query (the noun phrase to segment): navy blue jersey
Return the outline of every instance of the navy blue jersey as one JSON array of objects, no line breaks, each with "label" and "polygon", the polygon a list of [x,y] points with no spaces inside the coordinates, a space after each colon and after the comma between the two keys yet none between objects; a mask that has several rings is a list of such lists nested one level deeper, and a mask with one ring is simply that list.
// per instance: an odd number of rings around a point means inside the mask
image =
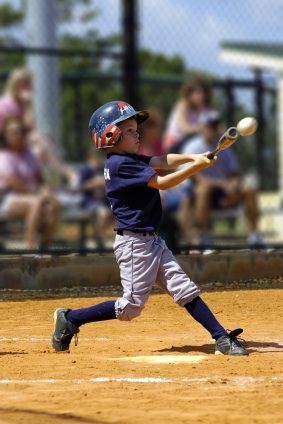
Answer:
[{"label": "navy blue jersey", "polygon": [[112,210],[117,222],[116,230],[130,230],[135,232],[156,231],[160,223],[162,214],[162,210],[159,190],[146,186],[149,180],[156,172],[149,164],[151,157],[142,155],[110,153],[107,157],[104,171],[106,186],[106,195],[111,205]]}]

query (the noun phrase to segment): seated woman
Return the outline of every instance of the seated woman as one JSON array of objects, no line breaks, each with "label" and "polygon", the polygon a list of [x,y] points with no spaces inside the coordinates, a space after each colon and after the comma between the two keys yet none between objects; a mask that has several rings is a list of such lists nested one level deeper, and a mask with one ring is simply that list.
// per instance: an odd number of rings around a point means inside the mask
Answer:
[{"label": "seated woman", "polygon": [[0,208],[1,216],[6,216],[25,219],[25,237],[28,248],[34,249],[38,247],[37,234],[40,227],[43,226],[42,242],[41,248],[49,245],[56,229],[60,216],[60,208],[58,203],[51,190],[44,183],[39,162],[26,144],[26,131],[22,119],[18,117],[9,117],[4,121],[0,137],[1,144],[0,155],[0,189],[2,200]]},{"label": "seated woman", "polygon": [[179,99],[174,106],[170,114],[164,136],[163,147],[166,152],[179,153],[184,141],[188,141],[192,137],[200,133],[200,118],[202,114],[211,110],[212,108],[212,88],[209,81],[200,76],[196,76],[195,78],[191,79],[182,86],[181,95]]},{"label": "seated woman", "polygon": [[10,73],[4,89],[4,94],[0,96],[0,131],[2,130],[5,120],[11,116],[16,116],[23,120],[25,126],[28,132],[27,137],[28,145],[41,164],[43,173],[53,181],[54,176],[63,177],[71,188],[76,181],[76,174],[73,168],[66,163],[61,157],[56,145],[49,135],[42,129],[36,127],[33,106],[33,99],[34,93],[32,77],[32,73],[26,68],[17,68]]}]

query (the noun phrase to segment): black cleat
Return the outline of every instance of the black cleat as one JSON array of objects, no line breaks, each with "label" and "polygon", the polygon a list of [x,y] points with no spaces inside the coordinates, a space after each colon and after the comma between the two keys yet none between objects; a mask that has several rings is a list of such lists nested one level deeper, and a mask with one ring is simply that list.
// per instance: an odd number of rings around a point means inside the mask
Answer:
[{"label": "black cleat", "polygon": [[66,313],[71,310],[60,308],[55,310],[54,315],[54,332],[52,336],[52,345],[55,351],[68,351],[73,336],[75,336],[75,346],[77,344],[78,339],[77,334],[80,330],[74,324],[67,320]]},{"label": "black cleat", "polygon": [[219,354],[235,356],[249,355],[248,351],[247,350],[243,345],[243,341],[237,338],[237,336],[243,332],[243,329],[239,328],[234,330],[227,334],[227,336],[222,336],[216,341],[215,348],[215,355]]}]

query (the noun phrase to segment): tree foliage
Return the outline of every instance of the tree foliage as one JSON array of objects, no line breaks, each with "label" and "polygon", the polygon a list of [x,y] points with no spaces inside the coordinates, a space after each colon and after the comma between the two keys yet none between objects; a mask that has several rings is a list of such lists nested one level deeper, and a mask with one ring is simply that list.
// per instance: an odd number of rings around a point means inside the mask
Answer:
[{"label": "tree foliage", "polygon": [[17,24],[21,23],[23,19],[23,11],[18,9],[15,9],[10,3],[6,2],[0,5],[0,28],[8,28]]}]

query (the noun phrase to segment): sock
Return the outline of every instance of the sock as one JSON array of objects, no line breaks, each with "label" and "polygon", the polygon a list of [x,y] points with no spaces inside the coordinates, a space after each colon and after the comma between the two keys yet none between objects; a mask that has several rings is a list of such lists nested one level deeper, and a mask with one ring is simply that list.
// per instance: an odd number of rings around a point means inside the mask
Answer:
[{"label": "sock", "polygon": [[70,321],[77,327],[87,323],[92,322],[107,320],[116,319],[115,308],[115,301],[105,301],[105,302],[89,307],[72,310],[66,314],[66,318]]},{"label": "sock", "polygon": [[190,302],[185,305],[184,306],[191,316],[203,326],[211,335],[216,341],[219,337],[227,335],[227,333],[217,320],[211,311],[205,303],[200,297],[196,297]]}]

